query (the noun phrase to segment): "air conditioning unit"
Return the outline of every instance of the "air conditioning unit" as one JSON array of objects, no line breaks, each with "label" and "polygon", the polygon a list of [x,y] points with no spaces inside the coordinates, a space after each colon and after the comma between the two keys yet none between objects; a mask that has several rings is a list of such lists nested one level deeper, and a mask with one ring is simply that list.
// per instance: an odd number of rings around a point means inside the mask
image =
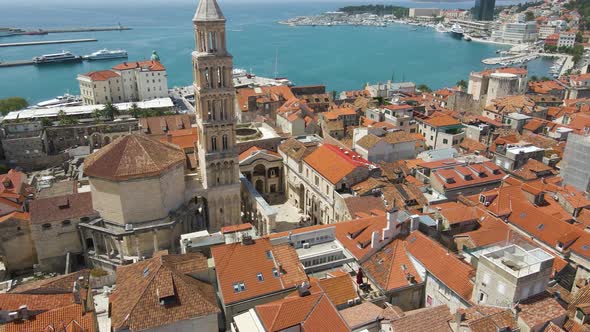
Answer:
[{"label": "air conditioning unit", "polygon": [[309,249],[310,248],[310,244],[308,243],[303,243],[303,249]]},{"label": "air conditioning unit", "polygon": [[361,299],[362,298],[358,297],[354,299],[354,301],[356,304],[360,304],[361,303]]},{"label": "air conditioning unit", "polygon": [[354,300],[353,299],[349,299],[347,302],[348,305],[350,306],[354,305]]},{"label": "air conditioning unit", "polygon": [[125,231],[132,231],[133,229],[133,225],[131,224],[125,224]]}]

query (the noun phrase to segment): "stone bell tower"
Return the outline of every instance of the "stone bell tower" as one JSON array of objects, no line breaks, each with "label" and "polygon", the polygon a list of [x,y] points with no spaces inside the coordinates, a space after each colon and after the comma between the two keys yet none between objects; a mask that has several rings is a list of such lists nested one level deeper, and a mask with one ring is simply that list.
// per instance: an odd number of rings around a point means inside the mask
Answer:
[{"label": "stone bell tower", "polygon": [[196,49],[192,54],[196,115],[199,134],[198,143],[199,165],[202,177],[203,185],[206,190],[207,207],[209,216],[209,231],[218,231],[222,226],[233,225],[240,223],[240,188],[238,152],[236,142],[234,104],[235,92],[232,80],[232,57],[226,49],[226,31],[225,26],[226,20],[215,0],[201,0],[193,19],[196,44]]}]

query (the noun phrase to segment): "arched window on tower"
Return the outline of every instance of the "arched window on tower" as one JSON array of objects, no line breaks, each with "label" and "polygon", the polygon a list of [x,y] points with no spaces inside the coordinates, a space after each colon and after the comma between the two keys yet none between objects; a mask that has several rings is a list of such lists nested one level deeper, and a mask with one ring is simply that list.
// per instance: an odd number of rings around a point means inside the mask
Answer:
[{"label": "arched window on tower", "polygon": [[211,152],[213,152],[217,151],[217,140],[216,136],[212,136],[211,139]]},{"label": "arched window on tower", "polygon": [[209,88],[211,87],[210,80],[210,70],[207,66],[204,70],[205,85],[208,89]]},{"label": "arched window on tower", "polygon": [[228,150],[228,137],[225,133],[222,138],[222,147],[224,151],[227,150]]},{"label": "arched window on tower", "polygon": [[211,101],[209,99],[207,102],[207,120],[213,120],[212,109]]},{"label": "arched window on tower", "polygon": [[221,67],[217,67],[217,87],[219,88],[223,87],[222,75],[222,71]]}]

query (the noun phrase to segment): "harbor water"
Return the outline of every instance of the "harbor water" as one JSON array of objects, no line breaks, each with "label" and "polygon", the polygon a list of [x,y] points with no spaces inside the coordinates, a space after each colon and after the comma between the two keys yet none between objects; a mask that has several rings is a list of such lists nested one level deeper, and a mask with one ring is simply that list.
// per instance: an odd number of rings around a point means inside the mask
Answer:
[{"label": "harbor water", "polygon": [[[279,20],[301,15],[314,15],[339,8],[339,3],[287,2],[255,3],[221,0],[220,4],[228,21],[228,46],[234,57],[234,67],[253,71],[257,75],[287,77],[297,85],[325,84],[329,90],[361,89],[365,83],[383,81],[390,79],[412,81],[435,88],[453,86],[459,79],[467,80],[470,72],[484,69],[481,59],[496,56],[496,50],[508,47],[454,39],[447,34],[437,33],[434,29],[396,24],[386,27],[341,26],[323,27],[295,27],[277,24]],[[38,5],[33,7],[16,4],[4,5],[0,15],[2,25],[28,29],[111,26],[121,23],[133,30],[21,36],[0,38],[0,43],[38,41],[59,39],[97,38],[98,42],[90,43],[0,48],[0,61],[29,60],[35,56],[67,50],[77,55],[88,54],[103,48],[128,50],[130,61],[146,59],[156,50],[167,70],[170,87],[188,85],[192,83],[191,53],[194,48],[192,20],[197,0],[163,6],[145,5],[106,5],[99,7],[73,3],[69,6]],[[33,103],[69,92],[76,95],[79,91],[76,75],[95,70],[108,69],[125,59],[38,66],[28,66],[0,68],[0,98],[11,96],[23,96]],[[529,63],[529,75],[548,76],[547,72],[552,63],[552,59],[538,59]],[[408,2],[398,4],[409,7],[429,7],[433,4]],[[472,3],[455,3],[448,6],[470,7]]]}]

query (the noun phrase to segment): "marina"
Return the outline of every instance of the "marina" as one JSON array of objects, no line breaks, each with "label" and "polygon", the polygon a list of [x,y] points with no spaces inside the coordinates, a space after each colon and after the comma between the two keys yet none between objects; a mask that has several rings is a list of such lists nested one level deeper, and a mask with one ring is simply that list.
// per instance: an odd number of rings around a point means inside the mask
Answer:
[{"label": "marina", "polygon": [[0,28],[0,37],[7,37],[27,35],[44,35],[52,33],[64,33],[87,32],[112,31],[118,31],[131,30],[131,28],[123,26],[119,24],[118,26],[104,27],[82,27],[70,28],[48,29],[36,29],[26,30],[18,28]]},{"label": "marina", "polygon": [[91,38],[89,39],[79,39],[57,40],[42,41],[26,42],[4,43],[0,44],[0,47],[10,47],[31,46],[41,45],[58,44],[82,43],[89,42],[96,42],[99,40],[97,39]]}]

